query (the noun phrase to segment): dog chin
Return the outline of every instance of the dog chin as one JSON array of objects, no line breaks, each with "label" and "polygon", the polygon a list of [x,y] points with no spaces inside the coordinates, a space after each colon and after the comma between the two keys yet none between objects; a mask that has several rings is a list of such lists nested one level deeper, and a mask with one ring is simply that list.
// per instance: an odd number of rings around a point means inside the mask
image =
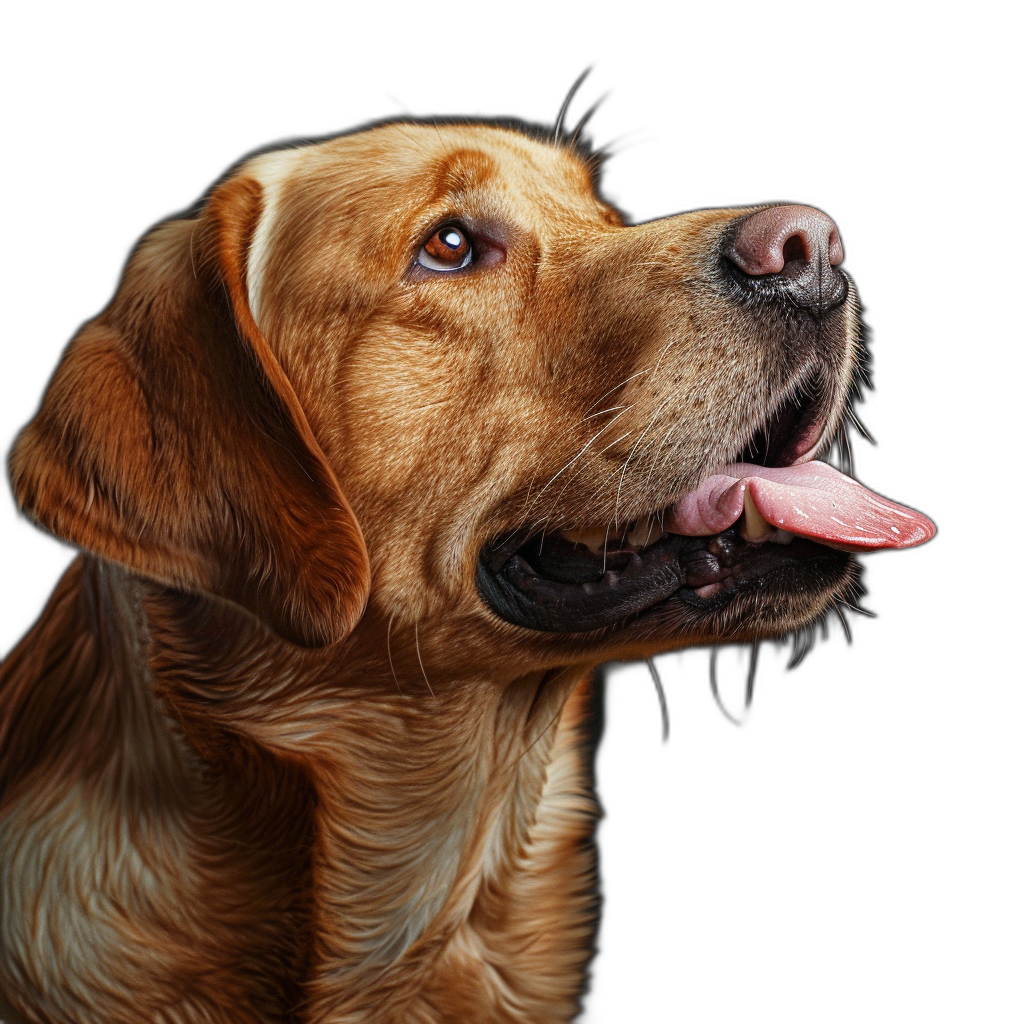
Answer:
[{"label": "dog chin", "polygon": [[855,608],[863,592],[860,565],[853,556],[835,551],[804,564],[802,569],[783,568],[769,574],[753,585],[723,593],[698,608],[681,595],[651,610],[641,628],[643,635],[666,640],[665,647],[703,643],[747,643],[762,640],[779,640],[824,620],[830,612],[845,607]]}]

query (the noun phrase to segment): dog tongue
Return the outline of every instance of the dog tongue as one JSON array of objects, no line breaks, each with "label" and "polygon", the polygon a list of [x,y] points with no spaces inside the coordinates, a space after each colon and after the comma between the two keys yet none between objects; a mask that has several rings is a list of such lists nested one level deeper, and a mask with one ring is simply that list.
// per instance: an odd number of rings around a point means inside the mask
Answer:
[{"label": "dog tongue", "polygon": [[746,495],[763,518],[774,527],[844,549],[902,548],[920,544],[932,538],[936,528],[926,516],[878,495],[825,463],[815,461],[789,467],[769,468],[741,463],[728,466],[719,474],[705,479],[696,489],[681,497],[670,509],[665,525],[666,531],[689,536],[701,536],[719,533],[735,523],[743,512]]}]

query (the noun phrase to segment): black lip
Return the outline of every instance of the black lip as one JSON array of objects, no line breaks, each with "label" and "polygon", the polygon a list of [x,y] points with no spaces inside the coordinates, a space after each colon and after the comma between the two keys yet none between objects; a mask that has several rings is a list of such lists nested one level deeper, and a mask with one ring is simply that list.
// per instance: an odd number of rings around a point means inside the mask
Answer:
[{"label": "black lip", "polygon": [[[484,547],[478,559],[476,578],[478,591],[489,608],[503,620],[528,629],[550,633],[585,633],[627,623],[669,600],[683,602],[710,615],[728,603],[738,593],[755,589],[789,592],[806,591],[811,581],[839,575],[849,566],[850,556],[800,537],[785,545],[769,543],[748,544],[733,527],[709,538],[669,535],[641,551],[625,549],[596,554],[559,536],[541,538],[524,530],[501,543]],[[723,584],[713,596],[699,597],[696,590],[713,583]]]}]

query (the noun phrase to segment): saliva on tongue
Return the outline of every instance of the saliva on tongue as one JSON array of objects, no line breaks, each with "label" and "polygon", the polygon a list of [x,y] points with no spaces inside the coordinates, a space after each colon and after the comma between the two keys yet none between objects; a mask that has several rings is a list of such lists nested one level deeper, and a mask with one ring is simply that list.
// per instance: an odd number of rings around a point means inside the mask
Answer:
[{"label": "saliva on tongue", "polygon": [[745,501],[751,502],[763,519],[773,527],[847,551],[911,547],[928,541],[935,533],[935,525],[921,513],[886,499],[823,462],[814,461],[792,466],[771,468],[743,463],[729,465],[680,498],[670,507],[664,527],[667,532],[691,536],[705,536],[719,533],[736,523],[743,513]]}]

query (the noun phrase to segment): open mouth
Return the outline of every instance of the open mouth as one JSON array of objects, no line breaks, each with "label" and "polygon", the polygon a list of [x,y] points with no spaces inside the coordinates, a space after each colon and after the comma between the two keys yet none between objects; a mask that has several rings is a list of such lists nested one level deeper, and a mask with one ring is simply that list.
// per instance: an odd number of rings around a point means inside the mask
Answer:
[{"label": "open mouth", "polygon": [[485,546],[479,556],[476,576],[478,591],[491,609],[507,622],[544,632],[588,632],[625,623],[670,599],[684,602],[696,611],[716,612],[741,591],[758,589],[781,593],[822,586],[844,574],[851,552],[917,545],[933,537],[935,528],[925,516],[880,496],[822,462],[810,461],[825,428],[818,393],[813,383],[794,392],[754,432],[737,459],[647,518],[618,529],[595,527],[545,535],[527,526],[512,536]]}]

